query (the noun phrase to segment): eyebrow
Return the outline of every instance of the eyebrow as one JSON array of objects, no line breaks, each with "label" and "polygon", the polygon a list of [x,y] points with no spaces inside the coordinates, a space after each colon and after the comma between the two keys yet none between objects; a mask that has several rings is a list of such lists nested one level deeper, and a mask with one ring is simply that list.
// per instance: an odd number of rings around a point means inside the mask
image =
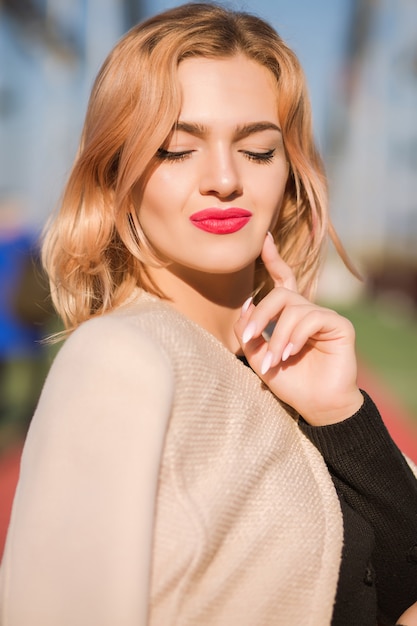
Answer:
[{"label": "eyebrow", "polygon": [[[242,125],[238,125],[235,130],[235,132],[237,139],[243,139],[253,134],[270,130],[276,131],[281,134],[281,129],[274,123],[267,121],[260,121],[258,122],[250,123]],[[204,125],[197,123],[182,121],[178,121],[174,126],[173,131],[182,131],[195,136],[200,137],[208,136],[208,128]]]}]

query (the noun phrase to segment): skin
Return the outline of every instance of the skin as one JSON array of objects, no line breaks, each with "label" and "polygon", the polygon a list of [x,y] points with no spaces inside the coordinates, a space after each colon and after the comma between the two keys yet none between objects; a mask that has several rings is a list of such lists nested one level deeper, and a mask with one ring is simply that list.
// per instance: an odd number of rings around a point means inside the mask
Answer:
[{"label": "skin", "polygon": [[414,604],[405,611],[399,619],[397,623],[400,626],[417,626],[417,602]]},{"label": "skin", "polygon": [[[339,422],[353,415],[362,406],[363,398],[358,388],[354,330],[350,322],[335,312],[318,306],[299,295],[293,273],[279,255],[269,230],[278,216],[288,174],[288,166],[280,130],[268,129],[243,135],[238,132],[243,126],[264,122],[280,127],[277,115],[277,91],[272,74],[259,64],[239,55],[225,60],[196,58],[183,61],[179,68],[179,78],[182,89],[183,104],[179,120],[182,125],[162,147],[165,151],[150,176],[144,190],[138,190],[138,213],[144,232],[165,263],[162,267],[148,269],[154,281],[168,297],[174,307],[217,337],[232,352],[245,354],[252,368],[276,396],[293,407],[311,424],[319,426]],[[192,213],[210,207],[225,208],[236,206],[252,211],[253,217],[244,228],[233,234],[217,235],[198,230],[188,219]],[[249,298],[253,290],[255,260],[260,255],[274,283],[274,288],[256,307]],[[417,603],[402,615],[398,623],[417,626]],[[272,320],[277,323],[268,342],[261,334]],[[250,155],[272,152],[273,156],[268,162],[255,160]]]},{"label": "skin", "polygon": [[[357,386],[357,365],[355,351],[355,334],[352,324],[334,311],[316,305],[297,293],[295,280],[291,270],[279,256],[271,237],[267,235],[262,250],[262,258],[275,286],[257,306],[250,304],[234,327],[249,363],[276,396],[292,406],[312,425],[321,426],[338,422],[354,414],[363,403],[363,398]],[[277,321],[270,340],[266,341],[261,334],[272,319]]]},{"label": "skin", "polygon": [[[153,280],[171,300],[173,306],[213,334],[233,352],[243,352],[254,370],[277,396],[295,408],[309,422],[316,425],[330,424],[347,418],[360,409],[363,399],[356,383],[356,364],[353,328],[349,321],[334,312],[317,306],[297,293],[295,280],[289,267],[282,261],[270,236],[266,236],[280,209],[288,173],[288,167],[277,114],[277,91],[272,74],[258,63],[239,55],[228,59],[193,58],[181,62],[179,72],[183,101],[178,128],[165,145],[142,193],[138,212],[143,231],[165,262],[163,267],[149,269]],[[252,218],[244,228],[232,234],[219,235],[198,230],[190,221],[189,216],[207,207],[228,208],[233,205],[252,211]],[[260,253],[276,287],[256,306],[250,303],[242,314],[241,308],[253,290],[255,261]],[[263,122],[271,126],[261,131],[241,133],[241,128]],[[273,319],[277,325],[268,343],[262,336],[262,332]],[[254,157],[264,155],[264,161]]]},{"label": "skin", "polygon": [[[288,167],[278,120],[274,79],[268,70],[242,56],[230,59],[216,60],[201,58],[184,60],[179,67],[179,78],[182,88],[183,104],[178,123],[199,126],[195,131],[177,130],[162,148],[181,158],[160,158],[146,185],[140,200],[139,217],[142,228],[152,244],[167,263],[167,267],[149,269],[153,278],[176,308],[213,333],[234,353],[241,348],[233,330],[241,306],[253,289],[255,260],[259,255],[266,233],[276,219],[281,203],[288,175]],[[241,231],[227,235],[217,235],[197,229],[189,220],[189,215],[209,207],[221,208],[238,207],[252,211],[252,219]],[[257,132],[242,132],[243,128],[262,122],[273,126]],[[271,158],[258,160],[263,156],[273,151]]]}]

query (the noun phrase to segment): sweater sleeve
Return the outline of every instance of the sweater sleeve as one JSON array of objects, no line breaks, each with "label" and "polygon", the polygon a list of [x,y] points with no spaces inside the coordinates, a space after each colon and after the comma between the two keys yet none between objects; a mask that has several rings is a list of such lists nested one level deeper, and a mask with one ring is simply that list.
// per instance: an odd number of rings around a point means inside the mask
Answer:
[{"label": "sweater sleeve", "polygon": [[173,376],[165,354],[146,336],[129,322],[107,316],[84,323],[66,342],[53,364],[27,437],[2,567],[0,588],[1,610],[0,622],[5,626],[26,626],[31,623],[49,626],[134,626],[146,624],[155,505],[160,461],[173,396]]},{"label": "sweater sleeve", "polygon": [[313,427],[300,418],[299,426],[322,454],[341,497],[370,524],[374,531],[375,543],[372,560],[376,575],[376,584],[380,619],[394,622],[403,611],[417,600],[417,481],[411,468],[391,438],[374,403],[364,391],[364,403],[358,412],[346,420],[329,426]]}]

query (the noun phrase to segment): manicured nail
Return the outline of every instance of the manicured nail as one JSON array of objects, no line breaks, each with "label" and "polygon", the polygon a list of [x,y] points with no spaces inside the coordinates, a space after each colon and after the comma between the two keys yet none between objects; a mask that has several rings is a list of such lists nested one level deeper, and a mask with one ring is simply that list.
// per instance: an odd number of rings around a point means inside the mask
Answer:
[{"label": "manicured nail", "polygon": [[282,354],[281,360],[284,362],[288,359],[294,346],[293,347],[293,343],[289,342],[291,343],[288,343],[284,350]]},{"label": "manicured nail", "polygon": [[242,342],[245,344],[252,339],[255,333],[256,327],[255,323],[254,322],[250,322],[246,327],[242,335]]},{"label": "manicured nail", "polygon": [[264,357],[261,366],[261,374],[264,375],[267,373],[271,366],[272,362],[273,356],[272,352],[268,351],[267,352]]},{"label": "manicured nail", "polygon": [[267,235],[272,242],[274,243],[274,238],[271,232],[269,231],[268,230]]},{"label": "manicured nail", "polygon": [[241,316],[242,316],[247,312],[249,308],[251,303],[252,303],[253,297],[251,296],[246,300],[242,306],[241,312]]}]

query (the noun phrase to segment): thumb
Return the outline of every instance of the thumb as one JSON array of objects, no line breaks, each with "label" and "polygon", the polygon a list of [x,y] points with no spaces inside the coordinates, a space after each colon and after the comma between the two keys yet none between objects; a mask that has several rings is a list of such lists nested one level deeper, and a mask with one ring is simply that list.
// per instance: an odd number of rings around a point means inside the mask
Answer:
[{"label": "thumb", "polygon": [[280,256],[273,238],[272,234],[268,232],[265,239],[261,253],[261,257],[268,272],[276,286],[283,287],[292,291],[297,291],[297,285],[295,275],[291,269]]}]

